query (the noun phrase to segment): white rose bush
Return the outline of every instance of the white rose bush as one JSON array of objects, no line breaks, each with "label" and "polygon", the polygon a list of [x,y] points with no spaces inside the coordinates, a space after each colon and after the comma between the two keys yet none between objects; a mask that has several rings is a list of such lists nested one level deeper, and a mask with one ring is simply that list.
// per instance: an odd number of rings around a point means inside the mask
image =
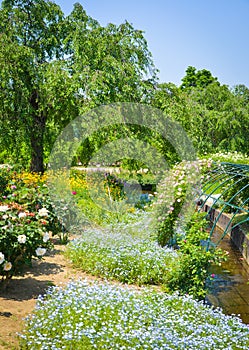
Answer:
[{"label": "white rose bush", "polygon": [[25,209],[15,203],[9,204],[8,215],[4,215],[0,210],[0,273],[2,276],[2,280],[8,280],[20,271],[24,265],[31,265],[32,258],[41,258],[46,253],[47,249],[53,248],[50,238],[50,233],[46,231],[46,217],[40,217],[38,213],[26,210],[25,215],[26,216],[20,215],[20,211]]},{"label": "white rose bush", "polygon": [[53,235],[51,228],[53,227],[54,217],[50,206],[48,200],[46,200],[47,190],[44,185],[44,180],[37,175],[27,174],[20,174],[10,171],[8,182],[1,188],[0,209],[0,274],[4,287],[7,285],[9,280],[15,275],[21,273],[25,265],[31,266],[33,258],[41,259],[53,246],[51,239]]}]

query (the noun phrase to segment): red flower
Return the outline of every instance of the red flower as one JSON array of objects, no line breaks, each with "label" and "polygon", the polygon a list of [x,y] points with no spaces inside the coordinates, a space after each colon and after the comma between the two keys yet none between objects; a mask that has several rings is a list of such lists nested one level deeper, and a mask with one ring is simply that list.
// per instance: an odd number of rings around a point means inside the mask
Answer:
[{"label": "red flower", "polygon": [[78,193],[76,191],[72,191],[72,194],[75,195]]}]

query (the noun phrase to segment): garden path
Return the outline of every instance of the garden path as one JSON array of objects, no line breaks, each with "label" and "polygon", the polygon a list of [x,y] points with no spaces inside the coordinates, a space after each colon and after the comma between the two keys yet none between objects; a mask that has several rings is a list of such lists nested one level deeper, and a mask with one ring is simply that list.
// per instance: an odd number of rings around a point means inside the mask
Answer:
[{"label": "garden path", "polygon": [[96,277],[92,277],[79,270],[73,268],[68,260],[61,253],[66,247],[55,242],[55,249],[42,259],[44,260],[34,261],[32,268],[25,268],[25,274],[22,276],[18,276],[13,278],[5,290],[0,286],[0,350],[18,350],[18,339],[16,333],[21,331],[23,326],[23,318],[27,316],[34,308],[38,295],[44,294],[48,286],[55,285],[57,286],[62,285],[73,279],[86,278],[96,280]]}]

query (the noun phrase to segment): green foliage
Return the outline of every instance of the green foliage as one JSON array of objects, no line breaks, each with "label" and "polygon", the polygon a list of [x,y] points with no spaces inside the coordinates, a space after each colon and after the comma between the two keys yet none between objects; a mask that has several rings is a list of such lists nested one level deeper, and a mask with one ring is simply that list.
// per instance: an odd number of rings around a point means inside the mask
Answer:
[{"label": "green foliage", "polygon": [[0,193],[3,195],[1,196],[6,196],[7,192],[7,186],[10,180],[12,175],[11,169],[8,165],[6,166],[2,166],[2,168],[0,170],[0,175],[1,173],[0,180]]},{"label": "green foliage", "polygon": [[[209,84],[205,90],[194,89],[191,93],[191,97],[193,109],[193,113],[196,119],[196,125],[197,129],[195,132],[198,137],[202,139],[204,134],[210,145],[205,149],[205,140],[201,139],[202,151],[213,152],[214,154],[217,150],[222,151],[236,151],[246,153],[248,148],[248,139],[246,135],[249,126],[248,111],[248,105],[243,105],[241,99],[233,94],[226,85],[218,86],[215,84]],[[194,108],[196,103],[198,108]]]},{"label": "green foliage", "polygon": [[127,176],[128,176],[126,171],[122,176],[118,173],[92,172],[85,172],[76,168],[71,171],[70,186],[71,189],[75,194],[74,198],[80,211],[79,216],[85,217],[85,223],[89,225],[89,223],[104,226],[112,224],[114,225],[120,222],[124,222],[129,221],[130,214],[134,213],[138,207],[139,208],[145,210],[152,204],[151,196],[144,194],[137,193],[133,189],[133,182],[130,180],[129,186],[126,182]]},{"label": "green foliage", "polygon": [[203,89],[207,87],[210,84],[214,83],[218,86],[220,85],[217,79],[212,76],[211,72],[205,69],[196,71],[196,68],[192,66],[189,66],[186,71],[186,76],[182,78],[182,83],[180,87],[182,90],[187,89],[185,90],[190,90],[193,88]]},{"label": "green foliage", "polygon": [[205,296],[207,291],[206,284],[209,274],[209,269],[212,264],[220,263],[220,262],[225,256],[220,249],[206,249],[206,242],[209,236],[208,229],[208,222],[205,217],[206,213],[195,213],[183,229],[183,233],[177,236],[176,244],[179,246],[179,259],[177,268],[169,272],[167,287],[171,290],[178,290],[182,294],[187,293],[192,295],[198,299],[203,299]]},{"label": "green foliage", "polygon": [[178,257],[177,264],[167,273],[167,281],[164,285],[167,291],[177,290],[181,293],[188,293],[200,299],[204,297],[206,293],[206,281],[208,277],[211,263],[216,263],[223,258],[220,250],[206,249],[206,242],[209,236],[207,229],[207,220],[202,218],[207,214],[193,213],[195,209],[194,207],[195,187],[200,185],[200,181],[210,167],[212,163],[211,159],[206,159],[191,163],[183,162],[175,166],[170,173],[162,181],[158,189],[159,194],[155,203],[154,216],[154,227],[156,231],[157,241],[162,246],[172,246],[178,249]]},{"label": "green foliage", "polygon": [[17,161],[20,154],[12,150],[22,148],[25,144],[25,161],[31,161],[31,171],[42,172],[44,169],[44,159],[51,150],[53,143],[60,132],[72,119],[96,106],[117,101],[145,101],[155,81],[156,73],[148,47],[141,31],[135,29],[127,22],[118,26],[111,24],[103,28],[97,21],[88,16],[81,5],[77,3],[69,16],[65,17],[58,5],[51,1],[45,0],[33,1],[21,0],[10,2],[4,1],[0,10],[0,27],[2,34],[0,40],[0,78],[3,89],[0,90],[0,123],[4,138],[0,138],[0,142]]},{"label": "green foliage", "polygon": [[105,178],[104,183],[104,187],[109,197],[111,196],[113,201],[116,201],[121,200],[125,198],[124,186],[120,179],[119,179],[115,176],[114,175],[109,173],[105,173],[104,178]]},{"label": "green foliage", "polygon": [[[179,158],[175,149],[169,140],[165,138],[158,132],[149,127],[141,125],[126,123],[114,124],[99,129],[87,137],[81,144],[77,150],[73,165],[76,165],[78,161],[85,166],[92,162],[92,158],[98,150],[115,142],[115,146],[109,148],[116,154],[114,155],[120,154],[120,158],[114,160],[124,169],[131,171],[137,171],[143,168],[148,168],[150,172],[162,166],[162,159],[166,160],[168,164],[174,164]],[[122,140],[132,140],[134,143],[131,149],[136,145],[136,154],[128,155],[129,149],[126,150],[126,156],[123,155]],[[104,165],[106,160],[102,158],[97,161],[103,165]],[[161,115],[160,111],[154,109],[155,115],[157,111]],[[132,112],[132,103],[129,108]],[[137,111],[135,111],[133,115],[137,115]],[[146,159],[146,164],[142,161]],[[161,123],[163,118],[158,122]],[[125,115],[125,111],[121,113]],[[164,123],[161,127],[165,127]],[[155,125],[157,122],[155,119]],[[141,107],[143,111],[142,104]],[[111,164],[106,165],[110,166]]]},{"label": "green foliage", "polygon": [[131,184],[136,184],[136,183],[140,185],[146,189],[146,186],[148,189],[150,184],[151,186],[150,191],[152,192],[156,192],[156,186],[160,179],[161,175],[162,175],[160,171],[158,173],[154,173],[145,168],[145,169],[138,168],[140,170],[136,170],[132,169],[133,170],[124,169],[122,163],[122,168],[120,168],[120,172],[119,172],[118,176],[123,182],[127,182]]},{"label": "green foliage", "polygon": [[226,207],[224,211],[230,213],[235,213],[235,212],[239,213],[242,211],[238,210],[238,207],[247,209],[248,211],[249,188],[248,184],[249,171],[247,175],[248,177],[244,178],[238,177],[235,179],[230,180],[229,184],[230,188],[225,188],[223,187],[220,192],[224,192],[224,196],[222,196],[222,200],[229,203],[230,204]]},{"label": "green foliage", "polygon": [[50,240],[52,234],[47,231],[47,220],[49,220],[49,213],[44,207],[34,212],[29,211],[24,207],[15,202],[7,205],[2,202],[0,206],[0,255],[1,259],[0,270],[0,274],[2,278],[7,280],[18,273],[22,268],[24,264],[31,265],[31,261],[33,257],[41,258],[45,254],[47,249],[51,249],[52,247]]},{"label": "green foliage", "polygon": [[182,85],[178,88],[173,83],[159,84],[154,92],[151,101],[152,105],[162,110],[168,115],[179,122],[187,133],[200,155],[207,153],[215,153],[219,151],[223,152],[234,151],[246,153],[249,146],[248,142],[249,118],[248,88],[243,85],[238,85],[230,89],[227,85],[220,85],[216,78],[212,77],[211,73],[205,69],[198,71],[193,67],[189,67],[183,80]]},{"label": "green foliage", "polygon": [[31,170],[43,171],[43,148],[45,128],[50,109],[50,105],[44,93],[44,88],[47,82],[47,75],[46,74],[49,62],[57,56],[58,58],[62,46],[60,25],[63,15],[59,7],[55,4],[49,1],[28,1],[24,0],[22,1],[9,3],[8,6],[3,3],[0,13],[3,36],[1,36],[0,64],[1,70],[1,80],[4,87],[1,91],[0,119],[1,125],[5,131],[5,140],[1,139],[1,143],[8,144],[9,149],[17,147],[21,148],[24,142],[31,159]]}]

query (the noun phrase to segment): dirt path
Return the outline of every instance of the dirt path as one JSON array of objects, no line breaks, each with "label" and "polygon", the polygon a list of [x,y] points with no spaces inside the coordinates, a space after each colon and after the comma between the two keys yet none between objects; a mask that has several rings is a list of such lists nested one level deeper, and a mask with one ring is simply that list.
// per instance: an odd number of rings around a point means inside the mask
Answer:
[{"label": "dirt path", "polygon": [[0,349],[10,350],[19,349],[18,344],[18,339],[16,333],[21,331],[23,326],[23,318],[33,311],[38,295],[43,294],[49,286],[64,284],[71,279],[86,278],[92,278],[84,273],[73,268],[67,260],[63,257],[62,252],[66,246],[55,244],[53,252],[39,261],[34,261],[32,268],[25,270],[24,276],[16,277],[11,280],[6,290],[0,289]]}]

